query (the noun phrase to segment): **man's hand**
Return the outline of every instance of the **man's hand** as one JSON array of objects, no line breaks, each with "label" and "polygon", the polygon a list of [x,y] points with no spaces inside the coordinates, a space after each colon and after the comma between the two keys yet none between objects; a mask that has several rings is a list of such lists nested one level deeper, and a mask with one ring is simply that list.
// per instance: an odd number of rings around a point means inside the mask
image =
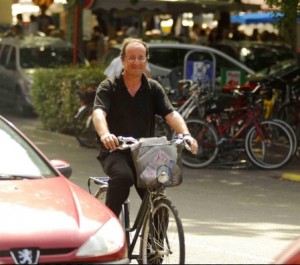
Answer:
[{"label": "man's hand", "polygon": [[113,134],[108,133],[101,136],[101,141],[104,145],[106,149],[111,150],[112,150],[118,147],[119,146],[119,142],[117,137]]},{"label": "man's hand", "polygon": [[191,151],[195,156],[198,152],[198,144],[197,142],[191,135],[187,134],[183,136],[184,140],[185,140],[189,143],[191,148]]}]

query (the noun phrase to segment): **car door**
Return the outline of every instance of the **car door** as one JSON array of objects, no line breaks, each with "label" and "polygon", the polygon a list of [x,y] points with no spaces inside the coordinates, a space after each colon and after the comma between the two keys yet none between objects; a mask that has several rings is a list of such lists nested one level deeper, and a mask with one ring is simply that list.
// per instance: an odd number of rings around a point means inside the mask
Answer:
[{"label": "car door", "polygon": [[7,66],[8,62],[12,47],[9,45],[3,45],[1,53],[0,62],[1,67],[0,68],[0,100],[3,102],[7,102],[7,95],[11,82],[10,78],[9,71],[7,68]]},{"label": "car door", "polygon": [[13,103],[16,99],[16,93],[19,93],[19,83],[20,79],[19,72],[17,65],[17,54],[16,47],[12,46],[9,53],[8,54],[6,66],[6,74],[7,78],[6,82],[5,93],[7,102],[9,102]]}]

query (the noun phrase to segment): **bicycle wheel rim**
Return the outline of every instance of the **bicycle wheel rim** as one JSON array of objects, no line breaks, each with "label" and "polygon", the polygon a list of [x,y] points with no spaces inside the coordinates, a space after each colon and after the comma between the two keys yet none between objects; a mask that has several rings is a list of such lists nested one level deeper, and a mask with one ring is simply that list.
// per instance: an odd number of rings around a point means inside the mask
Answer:
[{"label": "bicycle wheel rim", "polygon": [[141,245],[141,256],[143,264],[185,264],[185,248],[183,227],[177,211],[170,201],[166,199],[157,202],[153,210],[152,217],[146,219],[143,229]]},{"label": "bicycle wheel rim", "polygon": [[274,121],[269,120],[261,122],[259,127],[262,131],[264,139],[263,139],[259,132],[258,133],[254,125],[247,134],[245,143],[245,147],[247,155],[252,163],[257,166],[264,169],[276,169],[280,168],[288,163],[291,159],[293,155],[293,148],[292,143],[293,141],[289,131],[285,127],[279,123]]},{"label": "bicycle wheel rim", "polygon": [[296,134],[292,127],[286,122],[284,120],[278,119],[272,119],[273,121],[278,122],[287,128],[291,134],[292,139],[293,143],[293,156],[294,156],[297,150],[298,146],[298,142]]}]

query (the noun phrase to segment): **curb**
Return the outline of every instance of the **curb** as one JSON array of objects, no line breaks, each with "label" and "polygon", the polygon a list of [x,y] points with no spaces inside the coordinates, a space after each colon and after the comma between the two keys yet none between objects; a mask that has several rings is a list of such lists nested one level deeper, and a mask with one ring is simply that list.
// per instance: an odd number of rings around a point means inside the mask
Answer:
[{"label": "curb", "polygon": [[281,178],[287,180],[293,181],[300,182],[300,174],[290,173],[286,173],[282,174]]}]

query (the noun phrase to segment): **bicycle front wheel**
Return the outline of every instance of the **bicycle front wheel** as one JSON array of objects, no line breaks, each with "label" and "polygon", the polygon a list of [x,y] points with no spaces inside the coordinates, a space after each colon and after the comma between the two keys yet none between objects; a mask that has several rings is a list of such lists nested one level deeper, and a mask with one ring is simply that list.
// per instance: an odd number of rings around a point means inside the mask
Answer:
[{"label": "bicycle front wheel", "polygon": [[255,126],[251,127],[246,136],[245,143],[245,147],[246,153],[250,161],[255,165],[263,169],[276,169],[280,168],[285,165],[289,162],[294,154],[293,141],[292,137],[288,129],[283,125],[275,121],[270,120],[266,120],[261,122],[257,129]]},{"label": "bicycle front wheel", "polygon": [[168,199],[162,199],[155,203],[153,211],[146,220],[143,228],[140,252],[142,264],[185,264],[185,247],[183,226],[177,211]]},{"label": "bicycle front wheel", "polygon": [[211,125],[204,121],[199,119],[189,119],[185,121],[190,132],[192,137],[197,140],[198,146],[198,153],[195,155],[188,151],[184,149],[182,153],[182,162],[185,166],[193,168],[202,168],[207,166],[213,162],[216,158],[218,154],[219,149],[218,144],[218,136],[215,130]]}]

